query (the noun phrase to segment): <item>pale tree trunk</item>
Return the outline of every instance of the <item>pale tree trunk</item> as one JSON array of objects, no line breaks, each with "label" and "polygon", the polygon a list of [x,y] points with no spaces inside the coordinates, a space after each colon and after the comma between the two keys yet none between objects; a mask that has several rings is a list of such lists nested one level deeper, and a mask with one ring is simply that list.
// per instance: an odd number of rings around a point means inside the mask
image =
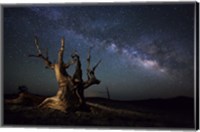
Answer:
[{"label": "pale tree trunk", "polygon": [[[69,63],[65,64],[63,60],[64,48],[64,38],[61,39],[61,47],[58,53],[58,62],[54,64],[51,63],[48,58],[48,52],[46,53],[46,57],[43,55],[39,47],[39,43],[37,37],[35,39],[35,43],[38,53],[37,55],[28,55],[31,57],[37,57],[43,59],[46,65],[46,67],[51,69],[54,71],[58,84],[58,90],[56,95],[52,97],[46,98],[39,106],[39,108],[51,108],[66,112],[69,110],[76,110],[81,108],[81,107],[86,105],[85,103],[84,90],[92,85],[97,84],[101,83],[100,82],[95,76],[95,70],[101,61],[99,61],[91,70],[90,67],[90,49],[89,51],[87,61],[88,64],[87,69],[87,73],[88,79],[84,82],[82,78],[82,73],[81,64],[78,53],[76,52],[71,55],[72,59]],[[77,65],[76,66],[75,72],[73,76],[71,76],[67,73],[66,69],[73,64]]]}]

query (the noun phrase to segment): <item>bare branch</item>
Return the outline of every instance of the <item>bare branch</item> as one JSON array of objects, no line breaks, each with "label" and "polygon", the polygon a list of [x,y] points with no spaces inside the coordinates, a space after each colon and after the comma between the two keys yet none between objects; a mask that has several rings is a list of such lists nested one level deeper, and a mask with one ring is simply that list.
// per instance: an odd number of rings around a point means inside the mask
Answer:
[{"label": "bare branch", "polygon": [[88,51],[87,62],[87,76],[89,80],[90,78],[90,77],[88,73],[91,71],[90,66],[91,54],[90,56],[91,50],[91,46]]},{"label": "bare branch", "polygon": [[64,68],[66,69],[70,67],[71,65],[75,63],[72,59],[70,62],[69,60],[69,62],[64,64]]},{"label": "bare branch", "polygon": [[110,93],[108,87],[106,87],[106,91],[108,99],[110,100]]},{"label": "bare branch", "polygon": [[37,36],[35,36],[35,42],[36,48],[38,52],[38,54],[41,54],[41,51],[39,47],[39,41]]},{"label": "bare branch", "polygon": [[93,67],[92,71],[96,71],[95,70],[101,62],[101,59],[100,59],[97,64]]},{"label": "bare branch", "polygon": [[90,86],[95,84],[99,84],[101,81],[95,78],[95,76],[93,76],[93,78],[88,79],[90,80],[84,81],[83,85],[84,89],[86,89],[90,87]]},{"label": "bare branch", "polygon": [[91,56],[90,53],[91,55],[91,46],[88,50],[88,53],[87,60],[90,60]]},{"label": "bare branch", "polygon": [[65,41],[63,36],[61,39],[61,47],[58,53],[58,64],[61,65],[63,64],[63,57],[64,51],[64,47]]},{"label": "bare branch", "polygon": [[47,69],[48,68],[54,69],[54,64],[50,63],[52,62],[48,60],[49,59],[45,57],[41,54],[37,55],[29,55],[29,57],[34,57],[43,59],[45,63]]},{"label": "bare branch", "polygon": [[91,69],[90,68],[90,64],[91,58],[90,51],[91,47],[88,52],[87,63],[87,74],[88,80],[84,82],[84,89],[85,89],[94,84],[99,84],[100,82],[100,80],[96,79],[95,74],[95,70],[98,66],[100,64],[101,60],[99,60],[97,64]]},{"label": "bare branch", "polygon": [[30,55],[27,56],[30,57],[38,57],[39,59],[39,55],[34,55],[30,54]]},{"label": "bare branch", "polygon": [[78,53],[76,52],[74,53],[73,53],[71,57],[72,57],[73,60],[76,64],[76,69],[72,79],[74,83],[78,83],[77,84],[82,82],[82,73],[81,64]]},{"label": "bare branch", "polygon": [[[49,62],[48,55],[45,57],[44,56],[41,51],[39,47],[39,41],[36,35],[35,39],[35,42],[36,48],[38,52],[38,54],[36,55],[29,55],[29,57],[35,57],[43,59],[45,63],[46,67],[53,69],[54,67],[54,66],[51,62],[50,60]],[[45,53],[47,54],[49,53]]]},{"label": "bare branch", "polygon": [[80,58],[79,57],[77,50],[74,50],[72,54],[71,55],[72,59],[75,60],[76,58]]},{"label": "bare branch", "polygon": [[64,50],[64,47],[65,41],[63,36],[61,39],[61,49],[59,50]]}]

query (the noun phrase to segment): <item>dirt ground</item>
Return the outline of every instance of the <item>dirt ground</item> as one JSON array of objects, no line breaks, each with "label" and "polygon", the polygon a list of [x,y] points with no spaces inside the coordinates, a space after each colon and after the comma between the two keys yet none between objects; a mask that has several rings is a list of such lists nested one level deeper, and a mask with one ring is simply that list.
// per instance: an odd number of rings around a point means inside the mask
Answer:
[{"label": "dirt ground", "polygon": [[16,126],[51,127],[103,127],[114,128],[131,128],[160,129],[194,129],[194,117],[193,100],[188,98],[181,97],[177,98],[165,100],[160,99],[139,101],[123,101],[109,100],[101,98],[87,98],[87,102],[89,110],[87,111],[76,111],[65,113],[56,110],[50,109],[40,109],[34,106],[22,105],[4,104],[4,113],[3,122],[4,126]]}]

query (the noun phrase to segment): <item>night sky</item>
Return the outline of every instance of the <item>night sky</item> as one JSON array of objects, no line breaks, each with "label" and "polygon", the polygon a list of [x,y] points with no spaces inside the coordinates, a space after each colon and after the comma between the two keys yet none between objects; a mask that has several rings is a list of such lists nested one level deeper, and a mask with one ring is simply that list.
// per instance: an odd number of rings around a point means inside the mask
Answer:
[{"label": "night sky", "polygon": [[[39,39],[41,48],[44,52],[47,47],[49,51],[49,59],[53,62],[57,62],[57,56],[60,45],[60,40],[63,35],[66,41],[64,57],[64,61],[67,62],[71,59],[70,56],[73,51],[77,50],[81,57],[84,79],[86,79],[86,59],[88,47],[92,47],[91,60],[92,66],[102,58],[102,62],[96,70],[96,77],[101,81],[100,85],[94,85],[85,91],[86,96],[106,97],[106,87],[109,89],[111,98],[124,100],[131,99],[166,98],[180,96],[188,96],[192,97],[194,93],[194,3],[180,4],[155,4],[110,5],[55,5],[47,6],[43,5],[37,6],[4,6],[3,11],[3,35],[4,43],[3,47],[4,57],[4,93],[17,93],[19,85],[26,85],[31,93],[47,95],[55,95],[58,88],[55,76],[53,71],[49,69],[45,69],[45,65],[41,59],[28,57],[28,55],[37,53],[34,43],[34,36],[37,35]],[[67,70],[71,75],[74,71],[75,67],[74,65]]]}]

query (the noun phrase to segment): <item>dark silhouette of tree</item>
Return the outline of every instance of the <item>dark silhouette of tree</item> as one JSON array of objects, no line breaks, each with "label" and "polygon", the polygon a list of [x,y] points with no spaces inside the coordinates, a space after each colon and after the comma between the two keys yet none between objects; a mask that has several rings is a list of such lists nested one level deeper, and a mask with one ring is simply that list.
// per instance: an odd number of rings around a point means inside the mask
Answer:
[{"label": "dark silhouette of tree", "polygon": [[110,100],[110,95],[108,87],[106,87],[106,91],[108,99]]},{"label": "dark silhouette of tree", "polygon": [[[84,90],[88,88],[92,85],[101,83],[99,82],[101,81],[97,79],[95,75],[95,71],[99,64],[100,64],[101,60],[92,68],[90,66],[91,57],[90,52],[90,48],[88,52],[87,63],[87,80],[84,81],[82,77],[82,71],[80,58],[78,53],[76,52],[72,53],[71,58],[71,60],[67,63],[66,64],[63,60],[64,49],[65,43],[64,37],[62,37],[61,42],[61,47],[58,53],[58,58],[57,63],[52,63],[49,59],[48,54],[48,50],[46,50],[46,55],[44,56],[39,46],[39,42],[37,37],[35,37],[35,43],[37,51],[37,55],[29,55],[29,57],[35,57],[39,58],[43,60],[45,64],[45,67],[50,69],[54,71],[57,80],[58,86],[58,90],[56,95],[52,97],[47,98],[38,106],[41,108],[51,108],[63,111],[65,112],[69,110],[74,110],[82,108],[85,108],[86,105],[85,100],[84,94]],[[68,68],[75,63],[75,67],[76,66],[74,74],[72,76],[68,74],[67,69]]]},{"label": "dark silhouette of tree", "polygon": [[4,100],[6,104],[10,104],[23,105],[34,106],[39,104],[45,99],[44,97],[40,97],[40,96],[29,93],[28,88],[28,87],[24,85],[20,85],[18,88],[19,92],[17,97],[15,98],[10,99],[6,99]]},{"label": "dark silhouette of tree", "polygon": [[22,85],[18,87],[19,93],[23,93],[28,92],[28,87],[24,85]]}]

